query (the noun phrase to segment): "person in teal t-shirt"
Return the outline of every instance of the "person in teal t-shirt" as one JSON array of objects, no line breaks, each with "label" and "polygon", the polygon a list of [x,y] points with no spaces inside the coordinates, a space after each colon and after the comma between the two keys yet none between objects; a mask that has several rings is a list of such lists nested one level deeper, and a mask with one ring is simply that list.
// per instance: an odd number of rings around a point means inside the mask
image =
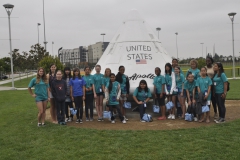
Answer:
[{"label": "person in teal t-shirt", "polygon": [[110,76],[110,82],[108,83],[107,84],[105,88],[105,92],[106,102],[109,107],[109,109],[111,112],[111,123],[115,123],[115,118],[113,114],[113,110],[115,107],[118,112],[119,117],[122,122],[122,123],[126,123],[126,121],[123,116],[119,107],[119,99],[121,94],[121,90],[119,82],[115,81],[116,78],[114,73],[111,73]]},{"label": "person in teal t-shirt", "polygon": [[218,62],[214,64],[214,70],[216,74],[213,79],[215,93],[215,97],[217,104],[219,112],[219,119],[214,122],[218,123],[224,123],[225,121],[225,116],[226,112],[225,101],[227,93],[228,84],[228,80],[225,73],[224,72],[223,65],[219,62]]},{"label": "person in teal t-shirt", "polygon": [[[202,67],[201,70],[201,77],[198,78],[196,85],[198,88],[198,93],[203,93],[205,95],[204,98],[206,101],[207,99],[207,104],[210,109],[211,90],[212,81],[207,75],[207,69],[204,67]],[[206,112],[206,122],[209,123],[210,121],[210,111]],[[203,122],[204,120],[204,114],[202,114],[200,119],[199,122]]]},{"label": "person in teal t-shirt", "polygon": [[103,113],[103,99],[104,95],[102,86],[103,84],[103,74],[100,73],[101,69],[101,66],[99,65],[97,65],[95,66],[96,74],[93,75],[93,81],[95,90],[94,95],[94,97],[96,101],[96,108],[98,116],[98,122],[103,121],[102,115]]},{"label": "person in teal t-shirt", "polygon": [[[94,96],[93,77],[90,73],[91,71],[90,67],[86,67],[84,68],[85,74],[85,76],[83,78],[85,81],[86,82],[85,87],[85,111],[86,121],[93,121],[93,106]],[[90,118],[89,115],[88,110],[90,110]]]},{"label": "person in teal t-shirt", "polygon": [[[35,99],[38,110],[38,122],[37,126],[44,126],[45,124],[45,119],[46,115],[45,111],[47,106],[47,101],[50,101],[50,95],[48,79],[47,78],[44,69],[41,67],[40,67],[37,72],[37,76],[31,80],[28,86],[28,90],[32,97],[36,98]],[[34,86],[35,88],[35,92],[33,93],[31,88]]]},{"label": "person in teal t-shirt", "polygon": [[116,76],[116,81],[120,83],[121,91],[120,102],[119,100],[120,104],[120,108],[124,117],[124,118],[127,122],[129,120],[126,117],[126,108],[124,108],[124,101],[125,103],[129,94],[130,83],[129,82],[128,76],[124,74],[125,72],[125,67],[123,66],[119,66],[118,72]]},{"label": "person in teal t-shirt", "polygon": [[157,119],[160,120],[164,120],[166,119],[165,112],[166,112],[165,109],[165,92],[164,94],[165,90],[165,77],[161,75],[161,69],[158,67],[156,67],[155,70],[156,77],[154,77],[153,81],[155,96],[155,98],[157,98],[159,106],[161,107],[161,113],[162,115]]},{"label": "person in teal t-shirt", "polygon": [[194,59],[190,61],[190,64],[191,68],[187,71],[186,76],[187,78],[188,73],[190,73],[191,72],[194,77],[194,80],[197,80],[200,76],[200,70],[196,67],[198,67],[198,61]]},{"label": "person in teal t-shirt", "polygon": [[[183,74],[181,73],[180,72],[180,67],[178,66],[174,68],[175,72],[175,76],[176,86],[175,91],[176,91],[178,95],[178,99],[181,106],[182,113],[181,118],[184,119],[185,117],[186,108],[185,104],[186,96],[186,90],[184,90],[184,85],[185,79]],[[180,116],[179,114],[178,116]]]},{"label": "person in teal t-shirt", "polygon": [[[184,83],[184,88],[186,91],[187,97],[188,107],[195,105],[196,105],[196,100],[197,96],[196,91],[196,81],[194,79],[194,75],[190,72],[189,72],[186,78],[186,81]],[[188,108],[188,112],[190,112],[192,112],[188,114],[193,114],[194,116],[194,121],[197,121],[198,120],[196,115],[196,111],[194,109],[191,111]]]},{"label": "person in teal t-shirt", "polygon": [[139,87],[136,88],[133,94],[133,98],[138,105],[140,113],[140,120],[141,122],[145,122],[142,118],[145,112],[146,106],[147,108],[147,103],[150,99],[151,98],[151,94],[150,90],[147,85],[147,82],[145,80],[141,80],[139,83]]}]

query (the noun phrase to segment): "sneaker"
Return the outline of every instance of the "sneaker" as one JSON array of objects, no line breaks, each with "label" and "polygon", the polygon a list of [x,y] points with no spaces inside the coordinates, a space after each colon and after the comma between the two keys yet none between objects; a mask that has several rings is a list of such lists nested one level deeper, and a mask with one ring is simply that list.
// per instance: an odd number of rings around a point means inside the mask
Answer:
[{"label": "sneaker", "polygon": [[[173,114],[172,116],[172,114],[169,114],[167,118],[170,119],[172,119]],[[175,117],[176,116],[174,116],[174,117]]]},{"label": "sneaker", "polygon": [[171,119],[174,120],[175,120],[175,115],[172,115]]},{"label": "sneaker", "polygon": [[79,122],[82,123],[83,123],[82,119],[80,119]]},{"label": "sneaker", "polygon": [[197,122],[198,120],[198,118],[196,117],[194,117],[194,121]]},{"label": "sneaker", "polygon": [[114,124],[116,122],[113,120],[110,122]]},{"label": "sneaker", "polygon": [[93,121],[93,118],[90,118],[90,121]]},{"label": "sneaker", "polygon": [[86,118],[86,121],[89,121],[89,118]]},{"label": "sneaker", "polygon": [[101,122],[101,118],[98,118],[98,122]]},{"label": "sneaker", "polygon": [[66,122],[59,122],[60,125],[66,125]]},{"label": "sneaker", "polygon": [[104,121],[103,117],[102,119],[101,117],[101,121]]},{"label": "sneaker", "polygon": [[68,120],[68,122],[71,122],[73,119],[73,117],[69,117]]},{"label": "sneaker", "polygon": [[214,119],[217,119],[218,118],[218,114],[216,112],[214,115]]},{"label": "sneaker", "polygon": [[121,122],[125,124],[126,124],[126,120],[125,119]]},{"label": "sneaker", "polygon": [[216,122],[220,120],[222,118],[218,117],[220,118],[213,120]]},{"label": "sneaker", "polygon": [[140,120],[140,122],[144,122],[143,123],[147,121],[143,120]]},{"label": "sneaker", "polygon": [[125,121],[127,121],[129,120],[125,117],[127,116],[123,116]]},{"label": "sneaker", "polygon": [[220,123],[224,123],[226,121],[222,118],[217,121],[214,121],[219,124]]},{"label": "sneaker", "polygon": [[77,118],[76,123],[79,123],[81,121],[78,119]]},{"label": "sneaker", "polygon": [[157,119],[159,120],[166,120],[166,117],[162,117],[162,116]]},{"label": "sneaker", "polygon": [[37,125],[38,127],[42,127],[40,126],[43,124],[39,123]]},{"label": "sneaker", "polygon": [[46,126],[46,124],[44,123],[40,124],[43,126]]},{"label": "sneaker", "polygon": [[68,122],[69,118],[65,118],[65,122]]}]

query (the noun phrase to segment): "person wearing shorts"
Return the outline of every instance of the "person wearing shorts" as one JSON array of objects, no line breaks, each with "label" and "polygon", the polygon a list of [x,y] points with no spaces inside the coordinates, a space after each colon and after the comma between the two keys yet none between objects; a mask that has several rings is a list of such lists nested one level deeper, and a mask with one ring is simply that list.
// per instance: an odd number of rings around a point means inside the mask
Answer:
[{"label": "person wearing shorts", "polygon": [[[30,82],[28,86],[28,90],[31,95],[31,96],[35,98],[35,100],[38,110],[38,122],[37,126],[39,127],[41,126],[45,126],[45,119],[46,115],[45,111],[47,106],[47,101],[51,100],[50,99],[49,85],[48,80],[45,73],[44,69],[41,67],[40,67],[37,72],[37,76],[33,78]],[[34,85],[35,89],[34,93],[33,93],[31,88],[33,87]]]}]

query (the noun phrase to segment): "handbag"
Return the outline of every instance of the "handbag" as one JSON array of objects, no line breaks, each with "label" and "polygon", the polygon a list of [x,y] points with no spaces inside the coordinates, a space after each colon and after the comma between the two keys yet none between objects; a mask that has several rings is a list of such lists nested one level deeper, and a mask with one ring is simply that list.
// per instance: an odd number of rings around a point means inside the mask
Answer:
[{"label": "handbag", "polygon": [[70,108],[70,111],[72,115],[76,115],[77,114],[77,110],[73,108]]},{"label": "handbag", "polygon": [[159,113],[160,112],[160,108],[157,104],[157,100],[155,98],[155,105],[153,105],[153,112],[155,113]]},{"label": "handbag", "polygon": [[145,113],[142,118],[142,120],[146,121],[147,122],[152,122],[153,120],[151,115],[149,114],[147,114]]},{"label": "handbag", "polygon": [[188,105],[187,112],[187,113],[192,114],[196,112],[196,104],[194,104],[192,103],[189,107]]},{"label": "handbag", "polygon": [[131,109],[131,104],[132,103],[128,102],[125,101],[123,105],[125,107],[123,108]]},{"label": "handbag", "polygon": [[167,110],[170,110],[172,108],[170,103],[168,102],[166,105]]},{"label": "handbag", "polygon": [[185,115],[185,120],[188,121],[193,121],[193,116],[194,118],[193,114],[187,113]]},{"label": "handbag", "polygon": [[110,119],[111,117],[111,112],[109,111],[104,111],[103,114],[103,118]]},{"label": "handbag", "polygon": [[202,113],[208,112],[209,110],[209,106],[207,105],[203,106],[202,107]]}]

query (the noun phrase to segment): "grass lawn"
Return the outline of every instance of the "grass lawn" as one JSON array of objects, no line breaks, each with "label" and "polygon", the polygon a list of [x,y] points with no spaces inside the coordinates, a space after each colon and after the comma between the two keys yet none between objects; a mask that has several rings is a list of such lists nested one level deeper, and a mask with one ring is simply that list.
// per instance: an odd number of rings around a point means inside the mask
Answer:
[{"label": "grass lawn", "polygon": [[[27,88],[29,83],[33,77],[35,77],[35,74],[34,76],[30,76],[30,77],[23,79],[15,81],[14,82],[14,86],[17,88]],[[11,87],[12,86],[12,82],[8,83],[0,85],[0,86],[4,86]]]},{"label": "grass lawn", "polygon": [[46,127],[37,127],[37,109],[33,100],[27,91],[0,91],[0,126],[1,130],[0,139],[1,148],[0,153],[0,159],[90,159],[137,159],[141,160],[150,159],[240,159],[240,132],[240,120],[213,126],[188,129],[161,131],[118,131],[100,130],[77,128],[66,126],[61,126],[48,123]]}]

